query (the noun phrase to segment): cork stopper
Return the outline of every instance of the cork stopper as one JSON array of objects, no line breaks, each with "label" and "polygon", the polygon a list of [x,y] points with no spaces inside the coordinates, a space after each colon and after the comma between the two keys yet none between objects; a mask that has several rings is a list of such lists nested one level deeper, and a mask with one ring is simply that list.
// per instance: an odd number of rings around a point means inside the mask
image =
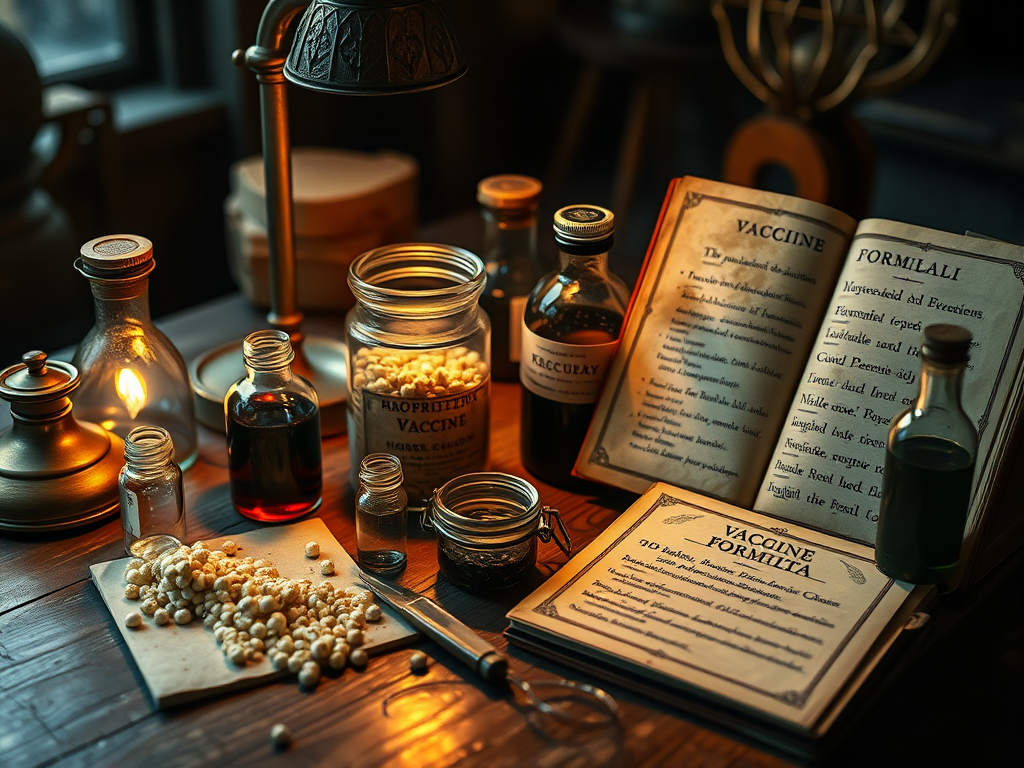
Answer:
[{"label": "cork stopper", "polygon": [[934,324],[925,327],[922,340],[921,355],[929,360],[940,363],[953,364],[968,361],[972,335],[967,329],[957,325],[949,324]]},{"label": "cork stopper", "polygon": [[91,240],[83,245],[80,251],[83,263],[91,270],[107,272],[108,271],[131,269],[152,260],[153,256],[153,246],[151,241],[144,237],[133,235],[118,234],[101,237]]},{"label": "cork stopper", "polygon": [[515,210],[531,208],[536,206],[543,188],[542,183],[536,179],[528,176],[507,174],[487,177],[479,182],[477,188],[477,202],[484,206],[500,210]]}]

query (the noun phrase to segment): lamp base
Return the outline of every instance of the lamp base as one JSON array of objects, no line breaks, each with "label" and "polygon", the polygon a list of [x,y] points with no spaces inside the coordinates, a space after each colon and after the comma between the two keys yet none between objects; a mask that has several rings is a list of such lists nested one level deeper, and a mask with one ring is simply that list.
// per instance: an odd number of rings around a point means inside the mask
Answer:
[{"label": "lamp base", "polygon": [[[346,430],[346,407],[347,395],[346,350],[342,343],[326,337],[306,336],[296,350],[296,358],[292,365],[293,371],[310,381],[317,393],[320,411],[321,435],[325,437],[344,434]],[[221,432],[225,431],[224,399],[231,385],[246,375],[242,352],[242,341],[238,340],[217,347],[197,357],[190,370],[197,420],[206,426]]]}]

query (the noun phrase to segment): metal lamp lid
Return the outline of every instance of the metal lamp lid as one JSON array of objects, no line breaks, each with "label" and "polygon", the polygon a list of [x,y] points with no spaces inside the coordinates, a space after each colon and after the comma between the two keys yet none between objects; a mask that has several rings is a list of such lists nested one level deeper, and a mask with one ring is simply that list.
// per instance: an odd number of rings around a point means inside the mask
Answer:
[{"label": "metal lamp lid", "polygon": [[35,350],[25,353],[22,357],[22,364],[9,367],[0,373],[0,396],[13,403],[34,402],[53,400],[66,396],[78,386],[80,380],[77,370],[70,364],[57,361],[49,361],[45,352]]}]

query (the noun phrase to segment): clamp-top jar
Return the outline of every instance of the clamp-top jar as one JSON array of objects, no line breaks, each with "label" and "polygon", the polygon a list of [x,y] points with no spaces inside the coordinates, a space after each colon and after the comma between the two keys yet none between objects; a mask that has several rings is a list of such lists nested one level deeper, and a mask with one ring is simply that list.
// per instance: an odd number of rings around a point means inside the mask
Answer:
[{"label": "clamp-top jar", "polygon": [[437,486],[454,476],[483,469],[488,458],[490,366],[490,327],[486,315],[478,310],[478,300],[486,279],[483,263],[476,255],[460,248],[431,244],[398,244],[365,252],[351,264],[348,281],[357,302],[347,317],[349,396],[347,410],[352,487],[358,486],[357,470],[366,454],[387,453],[399,458],[411,507],[418,508]]},{"label": "clamp-top jar", "polygon": [[453,583],[468,590],[483,592],[505,588],[519,583],[536,564],[537,542],[554,540],[564,554],[571,555],[571,540],[557,510],[540,504],[538,490],[524,479],[501,472],[477,472],[454,478],[435,490],[421,517],[421,526],[437,533],[437,557],[440,571]]}]

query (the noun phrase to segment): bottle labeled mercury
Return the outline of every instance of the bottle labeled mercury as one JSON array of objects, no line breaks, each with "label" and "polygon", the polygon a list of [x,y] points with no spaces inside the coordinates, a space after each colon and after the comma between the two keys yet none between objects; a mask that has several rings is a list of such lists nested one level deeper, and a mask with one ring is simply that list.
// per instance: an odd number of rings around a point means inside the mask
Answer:
[{"label": "bottle labeled mercury", "polygon": [[584,439],[617,346],[630,293],[624,282],[608,270],[608,254],[613,241],[614,217],[611,211],[597,206],[575,205],[559,209],[554,217],[555,240],[559,250],[559,268],[539,281],[529,296],[523,319],[520,365],[522,394],[520,454],[524,467],[534,475],[553,484],[571,482],[571,472]]},{"label": "bottle labeled mercury", "polygon": [[913,406],[895,417],[889,428],[875,551],[878,568],[892,578],[917,584],[934,584],[953,576],[958,564],[970,500],[978,442],[977,431],[961,405],[961,387],[972,339],[970,332],[960,326],[943,324],[926,326],[921,347],[920,391]]},{"label": "bottle labeled mercury", "polygon": [[318,398],[311,384],[290,370],[294,354],[287,332],[265,329],[251,334],[243,340],[243,356],[247,375],[230,387],[224,398],[231,500],[236,510],[244,516],[263,522],[286,522],[303,516],[320,507],[322,487],[321,437]]}]

